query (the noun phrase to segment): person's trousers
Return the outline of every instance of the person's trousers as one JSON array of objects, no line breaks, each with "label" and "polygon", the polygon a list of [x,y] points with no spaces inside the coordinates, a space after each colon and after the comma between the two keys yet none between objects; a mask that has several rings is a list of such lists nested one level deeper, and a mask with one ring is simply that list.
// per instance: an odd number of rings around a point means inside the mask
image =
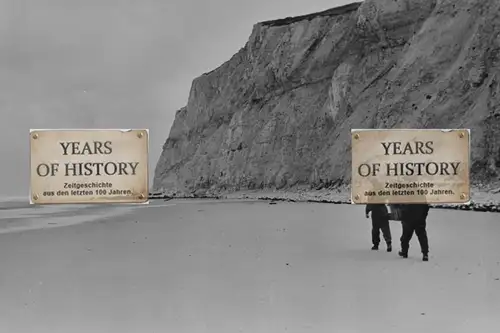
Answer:
[{"label": "person's trousers", "polygon": [[409,248],[409,244],[411,240],[414,232],[416,234],[421,248],[421,252],[424,254],[428,254],[429,250],[428,238],[426,230],[426,221],[411,222],[407,222],[403,221],[402,224],[401,248],[402,253],[408,253]]},{"label": "person's trousers", "polygon": [[389,224],[389,220],[385,219],[372,219],[372,244],[378,246],[380,242],[380,231],[382,231],[383,237],[387,244],[391,244],[392,240],[390,228]]}]

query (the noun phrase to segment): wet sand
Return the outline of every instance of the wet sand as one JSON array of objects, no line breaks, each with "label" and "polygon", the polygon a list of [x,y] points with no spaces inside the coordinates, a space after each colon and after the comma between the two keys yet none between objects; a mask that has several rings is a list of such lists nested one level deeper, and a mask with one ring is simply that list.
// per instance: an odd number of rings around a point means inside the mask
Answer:
[{"label": "wet sand", "polygon": [[[297,332],[426,332],[455,333],[477,331],[494,332],[500,325],[500,223],[498,214],[437,210],[431,210],[428,226],[431,249],[430,262],[422,263],[416,238],[412,240],[409,258],[405,260],[392,253],[370,251],[370,220],[365,219],[362,206],[297,203],[236,202],[186,201],[156,202],[150,206],[119,208],[114,212],[85,209],[75,214],[56,217],[70,226],[49,225],[50,215],[26,217],[22,220],[32,231],[4,227],[0,239],[0,332],[165,332],[186,333],[209,332],[219,333],[250,332],[254,333]],[[400,233],[400,223],[391,222],[393,237],[398,240]]]}]

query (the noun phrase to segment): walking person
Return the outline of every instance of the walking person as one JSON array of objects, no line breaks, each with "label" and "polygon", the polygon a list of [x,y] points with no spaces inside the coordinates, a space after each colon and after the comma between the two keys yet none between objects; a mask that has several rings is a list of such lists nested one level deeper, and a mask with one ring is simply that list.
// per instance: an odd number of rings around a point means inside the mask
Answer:
[{"label": "walking person", "polygon": [[408,204],[403,206],[402,213],[402,224],[401,249],[399,255],[404,258],[408,258],[409,245],[414,232],[417,236],[423,257],[423,261],[428,261],[429,259],[428,255],[429,251],[428,237],[426,230],[426,221],[430,207],[428,204]]},{"label": "walking person", "polygon": [[373,245],[372,250],[378,250],[380,242],[380,232],[381,230],[385,241],[387,245],[387,252],[392,252],[392,240],[389,222],[389,213],[385,204],[367,204],[365,210],[366,218],[369,218],[371,212],[372,226],[372,243]]}]

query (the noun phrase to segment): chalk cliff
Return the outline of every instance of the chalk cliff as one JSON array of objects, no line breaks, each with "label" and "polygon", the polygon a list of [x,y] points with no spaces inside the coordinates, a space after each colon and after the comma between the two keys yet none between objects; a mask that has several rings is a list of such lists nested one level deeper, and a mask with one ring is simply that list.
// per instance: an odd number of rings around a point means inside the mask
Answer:
[{"label": "chalk cliff", "polygon": [[350,183],[350,128],[472,128],[473,178],[477,180],[499,179],[500,168],[500,0],[368,0],[319,13],[256,24],[246,45],[228,61],[218,68],[197,78],[193,81],[187,106],[178,111],[155,172],[153,189],[181,193],[209,190],[213,192],[244,189],[291,188],[303,185],[318,188]]}]

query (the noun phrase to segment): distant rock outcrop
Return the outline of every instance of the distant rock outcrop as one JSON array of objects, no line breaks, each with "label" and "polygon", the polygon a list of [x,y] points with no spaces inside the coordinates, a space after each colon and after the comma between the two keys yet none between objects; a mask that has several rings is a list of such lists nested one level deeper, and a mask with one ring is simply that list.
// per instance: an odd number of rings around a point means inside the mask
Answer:
[{"label": "distant rock outcrop", "polygon": [[246,45],[228,61],[218,68],[197,78],[193,82],[187,106],[177,112],[173,126],[155,170],[154,189],[171,193],[216,192],[244,189],[289,188],[300,186],[320,188],[350,183],[350,128],[472,128],[472,170],[475,181],[498,179],[500,168],[500,0],[367,0],[362,2],[314,14],[256,24]]}]

